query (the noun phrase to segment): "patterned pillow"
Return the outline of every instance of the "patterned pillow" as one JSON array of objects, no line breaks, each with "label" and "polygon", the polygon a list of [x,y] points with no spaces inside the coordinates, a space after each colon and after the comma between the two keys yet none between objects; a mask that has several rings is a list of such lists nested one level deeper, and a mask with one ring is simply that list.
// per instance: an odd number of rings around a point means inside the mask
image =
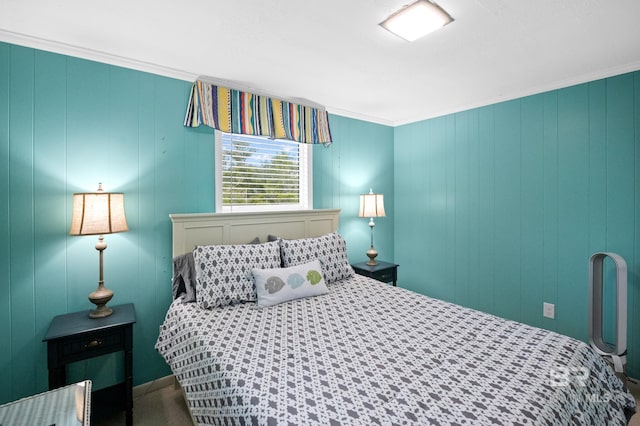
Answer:
[{"label": "patterned pillow", "polygon": [[320,261],[318,259],[308,263],[287,268],[259,269],[252,269],[257,295],[257,302],[258,306],[263,307],[275,305],[290,300],[325,294],[329,292],[323,279]]},{"label": "patterned pillow", "polygon": [[208,309],[248,301],[255,301],[256,297],[251,272],[251,268],[275,268],[280,266],[280,257],[279,246],[277,242],[260,244],[228,245],[197,246],[193,251],[196,270],[196,277],[198,289],[196,293],[197,303],[201,308]]},{"label": "patterned pillow", "polygon": [[345,278],[353,276],[354,272],[349,263],[347,257],[345,240],[337,233],[331,233],[320,237],[299,239],[295,240],[279,240],[283,265],[284,267],[288,267],[306,263],[314,259],[319,259],[321,263],[326,283],[330,284]]}]

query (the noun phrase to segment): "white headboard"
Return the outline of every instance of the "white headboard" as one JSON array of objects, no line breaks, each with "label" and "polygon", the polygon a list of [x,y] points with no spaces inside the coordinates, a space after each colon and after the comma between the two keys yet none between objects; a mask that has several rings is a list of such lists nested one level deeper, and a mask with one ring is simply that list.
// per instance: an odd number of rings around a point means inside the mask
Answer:
[{"label": "white headboard", "polygon": [[170,214],[172,225],[173,257],[192,251],[196,245],[231,244],[245,244],[250,242],[257,236],[261,242],[267,242],[268,235],[273,235],[283,238],[290,239],[314,237],[337,231],[340,209],[326,209],[322,210],[291,211],[285,212],[185,214]]}]

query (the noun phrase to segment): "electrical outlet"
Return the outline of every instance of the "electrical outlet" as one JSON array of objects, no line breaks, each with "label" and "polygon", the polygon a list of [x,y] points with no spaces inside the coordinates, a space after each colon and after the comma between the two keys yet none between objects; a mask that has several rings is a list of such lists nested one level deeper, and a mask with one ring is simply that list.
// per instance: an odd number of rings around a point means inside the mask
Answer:
[{"label": "electrical outlet", "polygon": [[543,305],[543,316],[550,319],[554,319],[555,317],[555,305],[550,303],[544,302]]}]

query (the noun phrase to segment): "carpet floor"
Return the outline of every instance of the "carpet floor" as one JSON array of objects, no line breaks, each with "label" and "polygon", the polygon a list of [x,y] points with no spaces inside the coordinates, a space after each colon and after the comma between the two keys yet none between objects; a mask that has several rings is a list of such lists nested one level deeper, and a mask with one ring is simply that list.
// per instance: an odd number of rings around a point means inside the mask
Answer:
[{"label": "carpet floor", "polygon": [[[189,412],[180,389],[175,389],[172,384],[159,388],[150,387],[150,389],[134,399],[133,422],[135,426],[186,426],[193,425]],[[124,412],[119,412],[111,414],[107,417],[98,419],[92,418],[91,422],[92,426],[113,426],[125,424],[125,416]]]},{"label": "carpet floor", "polygon": [[[157,388],[150,385],[148,391],[137,392],[141,393],[134,401],[134,425],[139,426],[188,426],[193,424],[180,389],[175,389],[172,384]],[[92,426],[107,426],[124,425],[125,421],[124,412],[111,414],[108,418],[98,419],[92,419]],[[640,408],[640,384],[628,382],[629,389],[633,394]],[[636,413],[629,423],[629,426],[640,426],[640,413]]]}]

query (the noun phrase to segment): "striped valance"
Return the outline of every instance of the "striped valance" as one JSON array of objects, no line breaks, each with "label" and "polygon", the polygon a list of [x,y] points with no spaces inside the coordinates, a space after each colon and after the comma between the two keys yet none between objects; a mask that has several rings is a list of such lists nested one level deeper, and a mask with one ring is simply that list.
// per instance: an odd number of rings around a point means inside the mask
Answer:
[{"label": "striped valance", "polygon": [[227,133],[231,133],[264,136],[276,139],[284,139],[303,143],[328,145],[332,142],[327,111],[324,110],[228,88],[218,86],[198,80],[192,86],[184,125],[188,127],[197,127],[203,124]]}]

